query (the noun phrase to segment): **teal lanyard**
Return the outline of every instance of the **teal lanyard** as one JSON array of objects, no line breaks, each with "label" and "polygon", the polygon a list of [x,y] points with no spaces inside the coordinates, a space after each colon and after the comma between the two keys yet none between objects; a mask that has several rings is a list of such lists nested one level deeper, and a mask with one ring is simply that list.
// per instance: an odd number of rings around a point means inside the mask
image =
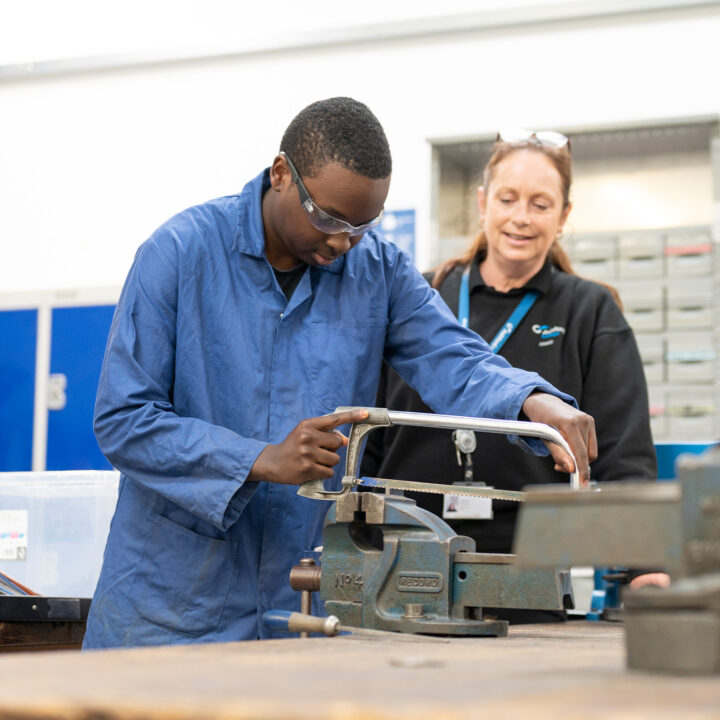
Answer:
[{"label": "teal lanyard", "polygon": [[[529,289],[493,339],[489,344],[492,351],[496,354],[509,338],[533,305],[539,295],[539,291]],[[465,270],[462,277],[459,295],[458,320],[463,327],[469,327],[469,283],[470,265]]]}]

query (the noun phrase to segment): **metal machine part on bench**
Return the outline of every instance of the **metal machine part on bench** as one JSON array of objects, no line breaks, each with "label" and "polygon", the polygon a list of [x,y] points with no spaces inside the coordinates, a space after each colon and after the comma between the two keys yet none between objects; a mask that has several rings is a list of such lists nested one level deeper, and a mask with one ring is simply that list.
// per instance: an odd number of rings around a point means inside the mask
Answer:
[{"label": "metal machine part on bench", "polygon": [[[371,408],[369,418],[351,427],[342,491],[327,491],[320,482],[308,482],[297,491],[307,497],[337,501],[329,510],[324,529],[321,569],[307,561],[291,570],[291,586],[304,594],[303,607],[310,607],[306,594],[319,589],[327,612],[338,617],[343,625],[409,633],[460,636],[506,636],[507,622],[483,617],[483,608],[560,610],[574,606],[569,570],[517,568],[514,555],[476,553],[474,540],[457,534],[441,518],[417,506],[414,501],[394,493],[405,489],[458,494],[465,493],[522,501],[524,493],[383,479],[358,479],[357,474],[362,440],[368,431],[391,423],[502,432],[550,439],[571,452],[558,432],[548,426],[535,423],[497,421],[417,413],[396,413]],[[350,492],[354,487],[363,486],[384,487],[387,494]]]},{"label": "metal machine part on bench", "polygon": [[542,567],[572,564],[616,565],[644,568],[665,568],[673,580],[669,588],[645,587],[624,592],[627,662],[629,668],[680,673],[720,673],[720,450],[715,446],[701,455],[682,455],[676,464],[678,481],[657,483],[608,483],[601,486],[601,493],[574,494],[550,485],[529,491],[520,513],[514,549],[523,566]]}]

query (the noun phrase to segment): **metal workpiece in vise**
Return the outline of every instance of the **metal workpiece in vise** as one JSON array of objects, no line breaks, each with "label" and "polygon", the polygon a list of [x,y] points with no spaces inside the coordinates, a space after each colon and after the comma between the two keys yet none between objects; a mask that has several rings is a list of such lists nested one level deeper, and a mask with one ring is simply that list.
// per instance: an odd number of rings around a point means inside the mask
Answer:
[{"label": "metal workpiece in vise", "polygon": [[523,566],[595,565],[666,569],[673,583],[666,588],[647,586],[623,591],[623,616],[626,632],[627,664],[629,668],[682,674],[703,673],[720,673],[720,450],[716,445],[701,455],[681,455],[676,464],[677,481],[600,484],[600,493],[574,494],[552,486],[539,486],[528,493],[520,512],[514,550]]},{"label": "metal workpiece in vise", "polygon": [[[508,623],[483,614],[485,608],[559,610],[574,607],[569,570],[519,568],[513,555],[476,553],[473,539],[457,535],[443,519],[417,506],[415,501],[396,494],[400,490],[470,494],[521,501],[524,493],[395,480],[357,478],[363,438],[373,428],[397,424],[518,434],[549,439],[570,451],[561,435],[551,427],[535,423],[479,419],[368,408],[369,418],[350,427],[345,473],[340,491],[325,490],[322,481],[305,483],[297,492],[307,497],[335,501],[326,518],[320,568],[293,567],[291,585],[304,594],[319,589],[327,612],[338,617],[343,625],[407,633],[456,636],[506,636]],[[384,487],[387,494],[350,492],[358,486]],[[571,487],[579,487],[579,477],[575,474]]]}]

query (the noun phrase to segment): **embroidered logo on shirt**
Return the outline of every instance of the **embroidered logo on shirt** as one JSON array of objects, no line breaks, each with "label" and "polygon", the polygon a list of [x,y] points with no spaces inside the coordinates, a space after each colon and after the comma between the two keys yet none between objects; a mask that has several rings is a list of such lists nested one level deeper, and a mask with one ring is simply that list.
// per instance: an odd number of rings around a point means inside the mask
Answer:
[{"label": "embroidered logo on shirt", "polygon": [[532,326],[532,331],[541,337],[538,345],[540,347],[548,346],[554,344],[555,338],[565,334],[565,328],[561,326],[552,326],[536,324]]}]

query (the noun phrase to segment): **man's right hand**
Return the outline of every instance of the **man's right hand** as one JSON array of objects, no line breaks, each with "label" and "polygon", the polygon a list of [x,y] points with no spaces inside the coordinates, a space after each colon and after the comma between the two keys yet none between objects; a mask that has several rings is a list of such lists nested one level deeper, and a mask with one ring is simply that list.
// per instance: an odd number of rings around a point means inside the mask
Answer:
[{"label": "man's right hand", "polygon": [[345,424],[362,421],[368,417],[368,410],[352,410],[303,420],[292,430],[283,442],[266,446],[256,459],[248,476],[248,480],[272,482],[282,484],[299,485],[310,480],[330,478],[334,475],[333,468],[341,461],[336,451],[347,444],[348,439],[335,428]]}]

